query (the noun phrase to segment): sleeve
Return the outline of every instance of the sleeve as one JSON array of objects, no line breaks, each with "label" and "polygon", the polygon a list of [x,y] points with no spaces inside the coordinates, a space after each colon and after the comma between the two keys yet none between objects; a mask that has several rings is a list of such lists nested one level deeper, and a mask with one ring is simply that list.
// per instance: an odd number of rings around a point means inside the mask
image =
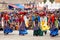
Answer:
[{"label": "sleeve", "polygon": [[45,17],[45,24],[47,24],[47,17]]},{"label": "sleeve", "polygon": [[40,22],[40,16],[38,16],[38,22]]},{"label": "sleeve", "polygon": [[33,15],[32,17],[32,21],[36,21],[33,19],[35,19]]},{"label": "sleeve", "polygon": [[24,17],[24,21],[28,20],[27,19],[25,15]]},{"label": "sleeve", "polygon": [[46,16],[45,19],[46,23],[48,19],[47,18]]}]

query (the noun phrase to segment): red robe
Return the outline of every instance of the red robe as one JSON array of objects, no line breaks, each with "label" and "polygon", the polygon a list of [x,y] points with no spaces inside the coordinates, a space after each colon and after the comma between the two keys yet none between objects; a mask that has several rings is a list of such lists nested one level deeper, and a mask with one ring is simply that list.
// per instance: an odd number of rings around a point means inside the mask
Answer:
[{"label": "red robe", "polygon": [[9,16],[7,14],[5,16],[4,14],[4,18],[7,22],[9,18]]},{"label": "red robe", "polygon": [[20,15],[19,20],[20,23],[24,21],[23,15],[22,18]]},{"label": "red robe", "polygon": [[51,16],[51,20],[53,24],[55,21],[55,17],[53,13]]}]

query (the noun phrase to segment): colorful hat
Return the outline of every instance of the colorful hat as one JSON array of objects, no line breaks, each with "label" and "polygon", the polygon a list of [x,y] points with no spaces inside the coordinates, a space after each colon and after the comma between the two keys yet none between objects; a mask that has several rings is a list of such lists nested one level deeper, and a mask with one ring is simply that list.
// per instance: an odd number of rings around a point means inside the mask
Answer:
[{"label": "colorful hat", "polygon": [[47,13],[43,12],[39,14],[41,16],[45,16],[46,14]]},{"label": "colorful hat", "polygon": [[24,14],[24,15],[28,13],[26,12],[19,12],[20,15]]},{"label": "colorful hat", "polygon": [[38,11],[35,11],[34,14],[39,14]]}]

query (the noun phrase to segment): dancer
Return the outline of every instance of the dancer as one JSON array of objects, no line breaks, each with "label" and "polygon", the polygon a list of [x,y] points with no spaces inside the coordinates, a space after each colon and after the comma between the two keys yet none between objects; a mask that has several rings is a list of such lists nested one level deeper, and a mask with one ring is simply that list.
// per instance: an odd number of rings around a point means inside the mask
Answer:
[{"label": "dancer", "polygon": [[20,23],[19,27],[20,25],[19,30],[19,35],[24,35],[28,33],[26,27],[24,19],[24,17],[26,13],[27,12],[22,12],[18,13],[20,14]]},{"label": "dancer", "polygon": [[33,23],[34,27],[33,36],[41,36],[43,35],[39,33],[41,33],[40,27],[39,29],[40,25],[39,26],[40,22],[40,15],[39,17],[37,12],[33,13],[36,15],[32,16]]},{"label": "dancer", "polygon": [[58,29],[56,28],[55,21],[55,15],[53,14],[51,14],[50,25],[51,25],[50,30],[50,36],[52,36],[53,37],[58,35]]},{"label": "dancer", "polygon": [[40,18],[41,24],[41,29],[43,32],[44,34],[45,32],[45,36],[47,34],[47,30],[49,30],[49,26],[47,24],[47,18],[46,14],[42,11],[40,16],[42,17]]},{"label": "dancer", "polygon": [[4,22],[4,34],[6,35],[13,32],[12,26],[13,28],[12,23],[11,25],[9,18],[10,20],[8,13],[5,13],[4,18],[3,16]]}]

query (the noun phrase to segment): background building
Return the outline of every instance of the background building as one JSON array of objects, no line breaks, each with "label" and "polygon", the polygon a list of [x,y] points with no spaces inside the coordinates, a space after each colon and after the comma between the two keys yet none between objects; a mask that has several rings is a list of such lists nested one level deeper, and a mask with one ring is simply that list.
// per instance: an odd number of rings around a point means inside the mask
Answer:
[{"label": "background building", "polygon": [[[0,2],[4,1],[8,3],[18,3],[22,4],[27,3],[31,1],[31,2],[35,1],[36,2],[43,2],[45,0],[0,0]],[[60,0],[53,0],[57,3],[60,3]]]}]

